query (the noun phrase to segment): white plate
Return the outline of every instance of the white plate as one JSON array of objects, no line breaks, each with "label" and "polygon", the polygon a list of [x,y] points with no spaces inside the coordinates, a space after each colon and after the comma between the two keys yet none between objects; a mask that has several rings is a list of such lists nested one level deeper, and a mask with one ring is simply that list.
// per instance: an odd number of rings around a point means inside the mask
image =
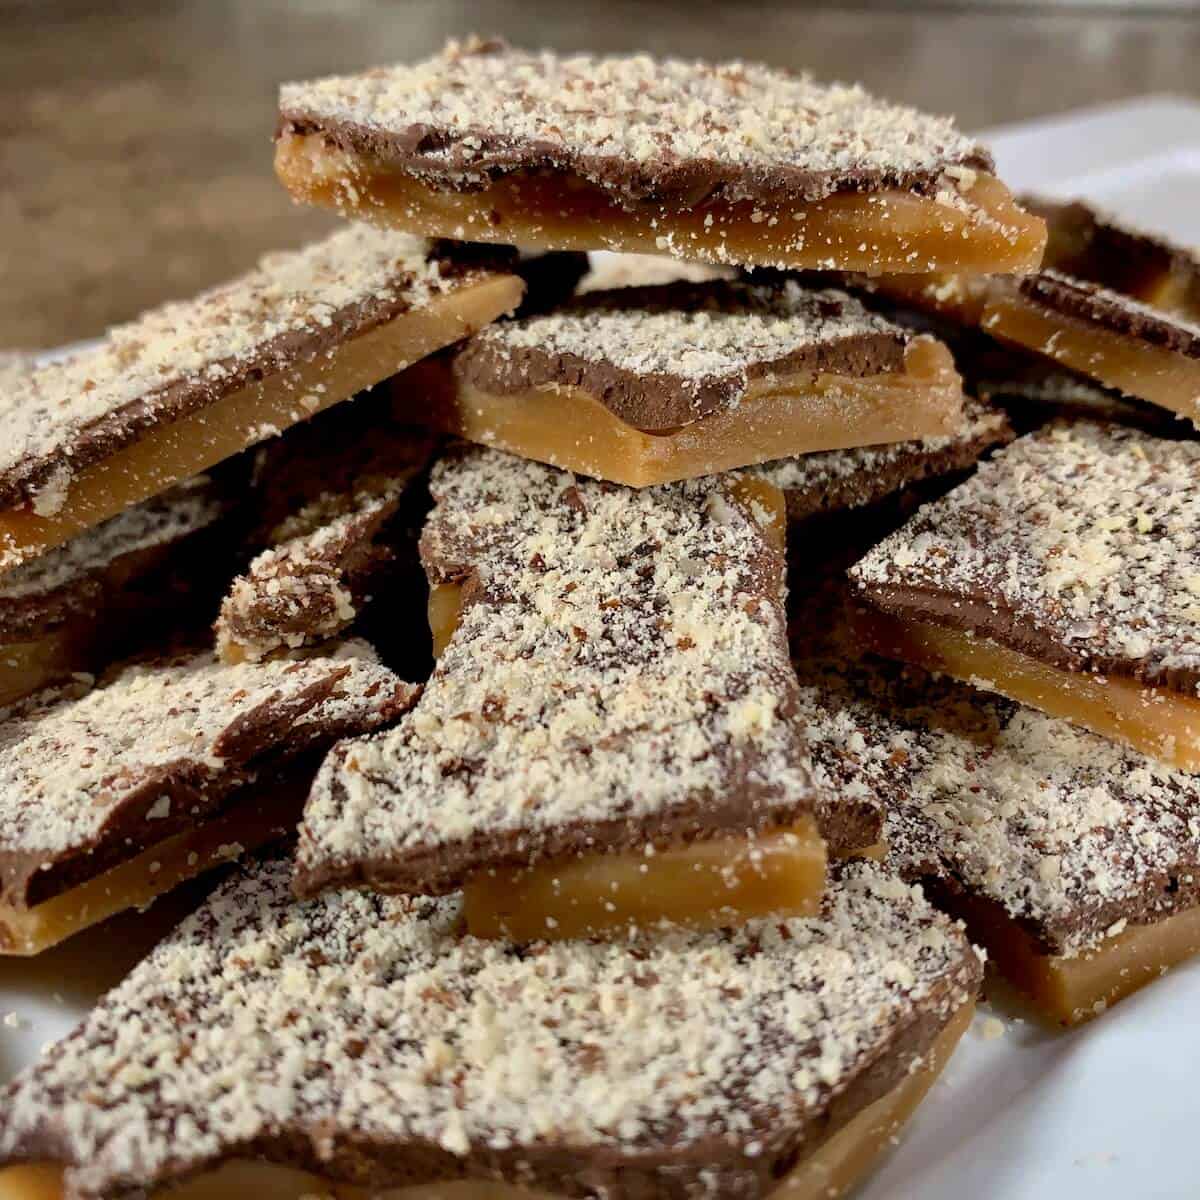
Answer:
[{"label": "white plate", "polygon": [[[1200,1058],[1200,961],[1177,970],[1084,1029],[1056,1035],[1014,1015],[1019,1005],[1005,1000],[986,1010],[1002,1019],[1004,1035],[987,1041],[981,1020],[967,1036],[897,1150],[859,1196],[862,1200],[1163,1200],[1200,1196],[1193,1136],[1197,1068]],[[1087,196],[1131,220],[1192,243],[1200,243],[1200,105],[1178,99],[1150,97],[1130,103],[984,133],[996,153],[1000,175],[1015,187],[1060,196]],[[146,915],[128,914],[30,963],[0,960],[0,1023],[0,1081],[33,1060],[41,1045],[64,1034],[187,906],[187,895],[162,900]]]}]

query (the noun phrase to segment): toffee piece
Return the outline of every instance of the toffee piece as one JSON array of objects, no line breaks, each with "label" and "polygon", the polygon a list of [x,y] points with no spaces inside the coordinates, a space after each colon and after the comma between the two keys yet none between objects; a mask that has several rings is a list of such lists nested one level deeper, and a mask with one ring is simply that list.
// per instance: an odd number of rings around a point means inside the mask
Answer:
[{"label": "toffee piece", "polygon": [[792,522],[869,506],[926,483],[947,479],[971,468],[987,450],[1012,440],[1013,432],[1003,411],[968,399],[961,421],[952,433],[907,442],[809,454],[766,462],[752,470],[785,495],[788,519]]},{"label": "toffee piece", "polygon": [[127,668],[109,682],[81,696],[46,693],[11,714],[0,730],[0,954],[34,954],[120,910],[145,904],[175,884],[293,826],[316,765],[313,756],[340,737],[381,727],[410,705],[417,691],[375,661],[363,644],[349,643],[320,657],[236,666],[222,665],[207,653],[173,662]]},{"label": "toffee piece", "polygon": [[868,554],[850,573],[861,602],[860,633],[878,651],[960,677],[1110,736],[1185,770],[1200,770],[1200,546],[1195,535],[1200,519],[1200,443],[1160,439],[1135,430],[1084,422],[1052,426],[1020,439],[980,466],[976,475],[942,499],[921,509],[907,524]]},{"label": "toffee piece", "polygon": [[555,313],[496,325],[466,342],[448,364],[431,362],[414,375],[425,387],[401,380],[414,417],[420,414],[450,433],[590,476],[639,487],[720,472],[781,456],[950,434],[961,419],[962,388],[946,348],[869,312],[848,294],[833,290],[811,290],[787,280],[760,284],[728,281],[621,289],[589,295]]},{"label": "toffee piece", "polygon": [[431,486],[437,503],[423,537],[422,551],[433,589],[430,612],[442,654],[416,708],[386,735],[343,743],[325,760],[306,810],[297,858],[297,890],[364,883],[383,890],[435,894],[465,885],[467,918],[472,930],[519,938],[566,937],[672,919],[702,926],[773,912],[813,911],[824,883],[826,845],[838,853],[875,842],[878,824],[815,793],[794,719],[794,679],[787,653],[781,537],[783,498],[759,481],[722,477],[637,491],[587,480],[494,451],[467,448],[435,467]]},{"label": "toffee piece", "polygon": [[627,942],[561,941],[524,948],[463,935],[461,901],[345,891],[298,904],[289,896],[287,867],[275,861],[228,881],[98,1005],[90,1017],[0,1093],[0,1194],[24,1200],[19,1163],[59,1166],[64,1200],[106,1200],[187,1182],[240,1161],[313,1172],[329,1185],[356,1184],[373,1195],[495,1197],[501,1183],[560,1196],[602,1194],[612,1200],[767,1197],[786,1179],[785,1196],[811,1200],[838,1194],[871,1166],[930,1085],[970,1019],[982,972],[979,958],[960,930],[907,886],[863,864],[848,869],[811,918],[755,922],[736,932],[671,930]]},{"label": "toffee piece", "polygon": [[[396,423],[386,394],[363,397],[313,419],[259,451],[254,490],[262,505],[254,539],[266,546],[232,584],[223,602],[215,628],[218,651],[226,661],[260,660],[276,652],[319,643],[347,630],[378,593],[389,594],[391,581],[403,570],[398,543],[403,540],[396,521],[409,490],[429,464],[435,445],[431,436],[422,430]],[[415,620],[424,598],[411,605]]]},{"label": "toffee piece", "polygon": [[6,437],[0,460],[0,568],[22,563],[121,511],[402,369],[428,353],[459,339],[517,305],[523,288],[518,278],[482,266],[477,252],[455,251],[401,235],[354,226],[301,250],[265,257],[255,271],[187,302],[167,305],[115,330],[96,348],[38,368],[0,394]]},{"label": "toffee piece", "polygon": [[78,672],[89,671],[146,645],[153,637],[196,618],[214,597],[214,582],[220,578],[218,557],[234,540],[227,527],[234,502],[232,490],[203,475],[125,511],[35,559],[0,575],[0,704],[8,704]]},{"label": "toffee piece", "polygon": [[972,940],[986,948],[989,960],[1032,998],[1045,1016],[1068,1025],[1090,1018],[1200,950],[1200,830],[1194,817],[1200,800],[1200,780],[1059,719],[911,667],[830,650],[796,661],[810,753],[835,787],[866,790],[884,801],[888,864],[921,885],[934,902],[965,921]]},{"label": "toffee piece", "polygon": [[818,84],[808,76],[741,62],[710,64],[638,55],[607,57],[524,52],[497,41],[452,42],[427,61],[282,87],[275,161],[278,177],[297,200],[424,235],[564,249],[646,252],[724,264],[869,271],[1023,271],[1037,268],[1045,241],[1044,222],[1023,211],[993,174],[990,155],[944,119],[878,100],[857,87]]}]

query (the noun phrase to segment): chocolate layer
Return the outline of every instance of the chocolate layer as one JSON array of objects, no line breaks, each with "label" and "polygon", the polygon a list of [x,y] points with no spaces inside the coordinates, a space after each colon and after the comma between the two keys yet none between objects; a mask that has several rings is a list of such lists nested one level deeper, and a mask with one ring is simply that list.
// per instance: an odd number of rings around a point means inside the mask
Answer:
[{"label": "chocolate layer", "polygon": [[65,1164],[67,1200],[100,1200],[174,1184],[232,1158],[260,1158],[374,1190],[466,1180],[509,1183],[562,1196],[616,1200],[763,1200],[784,1175],[865,1107],[907,1078],[940,1031],[978,992],[982,964],[962,933],[913,890],[871,867],[855,866],[830,889],[822,915],[705,934],[670,930],[620,943],[562,942],[520,947],[461,936],[459,900],[401,899],[348,890],[299,905],[290,900],[284,864],[270,863],[227,883],[104,999],[85,1022],[0,1093],[0,1164],[43,1159]]},{"label": "chocolate layer", "polygon": [[755,283],[717,280],[705,283],[676,283],[590,293],[554,313],[492,326],[468,340],[453,361],[457,380],[485,392],[506,394],[553,386],[580,388],[636,429],[663,431],[687,425],[711,413],[735,407],[754,382],[787,376],[799,389],[822,373],[860,377],[900,370],[910,334],[898,326],[867,312],[856,299],[835,290],[809,290],[790,280]]},{"label": "chocolate layer", "polygon": [[[811,814],[815,801],[794,709],[794,679],[787,656],[782,557],[742,505],[730,476],[639,490],[576,478],[553,468],[483,449],[467,449],[435,468],[432,487],[437,504],[423,537],[423,557],[433,585],[459,588],[460,622],[414,712],[384,737],[347,742],[332,753],[313,788],[296,863],[298,891],[363,882],[388,890],[438,893],[450,890],[475,871],[560,857],[774,830]],[[820,813],[836,849],[874,842],[878,827],[830,805]]]},{"label": "chocolate layer", "polygon": [[366,655],[361,643],[321,657],[234,667],[218,664],[209,653],[171,663],[131,667],[85,696],[61,699],[52,694],[26,705],[7,722],[0,743],[0,903],[24,907],[34,905],[222,812],[257,775],[327,746],[338,738],[380,727],[411,705],[417,691]]},{"label": "chocolate layer", "polygon": [[328,143],[439,188],[471,191],[510,174],[550,173],[584,180],[624,203],[699,206],[708,201],[809,201],[840,192],[900,189],[930,196],[946,185],[947,173],[993,167],[989,153],[957,132],[951,122],[876,100],[859,89],[816,84],[810,77],[746,63],[709,64],[635,57],[562,56],[514,50],[500,40],[449,43],[441,54],[418,64],[379,69],[360,75],[283,86],[278,134],[320,134]]}]

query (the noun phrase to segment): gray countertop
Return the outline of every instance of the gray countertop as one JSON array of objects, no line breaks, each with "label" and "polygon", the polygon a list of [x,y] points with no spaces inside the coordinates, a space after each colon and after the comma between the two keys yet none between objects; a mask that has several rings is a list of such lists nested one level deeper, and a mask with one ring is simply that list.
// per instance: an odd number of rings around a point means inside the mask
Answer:
[{"label": "gray countertop", "polygon": [[1157,90],[1200,95],[1200,14],[1120,15],[1110,11],[950,10],[912,6],[828,7],[750,2],[587,0],[429,0],[407,3],[372,0],[178,0],[174,3],[48,4],[0,0],[0,346],[47,346],[92,335],[156,302],[189,293],[247,267],[263,249],[297,242],[327,227],[326,217],[293,209],[274,181],[270,167],[274,88],[279,81],[424,55],[451,34],[500,32],[521,44],[758,59],[861,82],[881,94],[937,111],[954,112],[969,129]]}]

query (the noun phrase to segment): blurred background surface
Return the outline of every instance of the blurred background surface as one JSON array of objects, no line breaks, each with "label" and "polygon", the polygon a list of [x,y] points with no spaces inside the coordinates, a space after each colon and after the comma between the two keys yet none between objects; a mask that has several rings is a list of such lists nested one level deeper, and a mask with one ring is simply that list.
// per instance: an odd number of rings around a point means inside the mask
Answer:
[{"label": "blurred background surface", "polygon": [[161,300],[186,295],[248,267],[262,250],[296,243],[329,227],[328,218],[294,209],[274,181],[270,167],[275,88],[278,82],[426,55],[453,34],[498,32],[523,45],[716,57],[747,57],[812,70],[824,78],[858,79],[876,92],[935,111],[954,112],[969,130],[1155,91],[1200,96],[1200,4],[1179,0],[1137,4],[1093,3],[861,4],[857,6],[729,0],[172,0],[87,3],[47,0],[0,0],[0,347],[45,347],[93,335]]}]

